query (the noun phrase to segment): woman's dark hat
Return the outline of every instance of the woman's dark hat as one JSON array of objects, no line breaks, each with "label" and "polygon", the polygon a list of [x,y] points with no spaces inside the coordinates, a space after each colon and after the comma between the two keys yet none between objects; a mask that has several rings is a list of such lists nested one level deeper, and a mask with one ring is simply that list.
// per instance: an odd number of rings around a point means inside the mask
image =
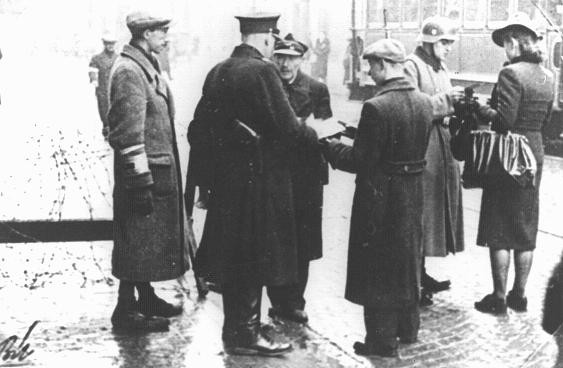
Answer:
[{"label": "woman's dark hat", "polygon": [[516,12],[508,19],[505,26],[501,28],[497,29],[492,32],[492,39],[495,44],[501,47],[505,46],[504,45],[503,39],[505,32],[512,30],[523,30],[533,35],[536,39],[541,40],[542,38],[536,31],[536,27],[527,14],[523,12]]}]

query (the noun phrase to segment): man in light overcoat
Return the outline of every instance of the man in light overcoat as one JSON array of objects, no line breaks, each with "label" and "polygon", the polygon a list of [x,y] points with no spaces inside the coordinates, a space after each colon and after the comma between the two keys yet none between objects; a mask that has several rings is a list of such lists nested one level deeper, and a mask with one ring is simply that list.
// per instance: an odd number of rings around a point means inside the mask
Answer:
[{"label": "man in light overcoat", "polygon": [[[174,108],[172,94],[153,54],[159,52],[164,48],[169,21],[149,14],[137,12],[127,16],[127,25],[132,35],[132,41],[124,47],[112,70],[110,81],[109,142],[114,150],[115,185],[114,190],[114,244],[112,260],[112,272],[120,281],[118,302],[111,319],[114,328],[131,330],[152,331],[168,330],[169,321],[165,318],[182,313],[182,307],[168,303],[156,296],[150,282],[169,280],[182,276],[188,268],[181,176],[174,124]],[[138,301],[133,291],[136,287],[138,294]]]}]

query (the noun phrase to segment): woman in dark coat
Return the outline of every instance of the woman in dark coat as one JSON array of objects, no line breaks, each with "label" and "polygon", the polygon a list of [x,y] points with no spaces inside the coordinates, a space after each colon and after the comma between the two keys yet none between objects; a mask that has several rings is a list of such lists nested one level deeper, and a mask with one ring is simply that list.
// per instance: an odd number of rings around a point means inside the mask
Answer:
[{"label": "woman in dark coat", "polygon": [[[477,241],[478,245],[489,247],[492,267],[494,292],[475,303],[475,308],[481,312],[497,314],[506,312],[507,306],[517,311],[525,311],[527,307],[525,288],[532,262],[538,228],[539,192],[544,154],[543,150],[541,128],[548,120],[553,100],[553,77],[551,72],[541,66],[542,57],[537,45],[538,35],[534,30],[527,15],[523,13],[517,13],[506,26],[493,32],[492,37],[496,44],[504,47],[510,63],[500,71],[498,81],[491,99],[491,106],[480,107],[479,114],[481,119],[492,122],[492,129],[502,133],[509,131],[524,135],[528,140],[537,162],[537,170],[534,187],[523,188],[510,180],[487,183],[483,190]],[[506,287],[510,258],[510,250],[514,250],[515,278],[512,290],[506,296]]]}]

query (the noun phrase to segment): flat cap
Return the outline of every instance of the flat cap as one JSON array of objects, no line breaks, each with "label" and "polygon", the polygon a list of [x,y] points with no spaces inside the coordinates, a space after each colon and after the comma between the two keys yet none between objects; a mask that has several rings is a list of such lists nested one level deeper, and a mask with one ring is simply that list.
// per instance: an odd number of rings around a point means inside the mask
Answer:
[{"label": "flat cap", "polygon": [[276,55],[280,55],[303,56],[307,52],[308,48],[305,44],[301,42],[296,40],[290,32],[284,39],[278,39],[276,40],[273,53]]},{"label": "flat cap", "polygon": [[394,39],[380,39],[366,48],[363,55],[363,59],[377,58],[385,59],[392,62],[401,63],[405,61],[406,55],[405,49],[403,44],[399,41]]},{"label": "flat cap", "polygon": [[234,17],[239,20],[240,24],[240,31],[242,34],[263,33],[279,33],[279,30],[277,28],[277,22],[281,14],[265,13],[254,13],[246,15],[238,16]]},{"label": "flat cap", "polygon": [[109,32],[105,32],[102,36],[101,38],[103,42],[110,43],[115,43],[117,42],[117,38],[114,34]]},{"label": "flat cap", "polygon": [[160,17],[144,12],[137,11],[129,14],[126,18],[126,22],[127,26],[132,33],[143,31],[150,28],[164,27],[168,25],[171,21],[171,19],[164,18]]}]

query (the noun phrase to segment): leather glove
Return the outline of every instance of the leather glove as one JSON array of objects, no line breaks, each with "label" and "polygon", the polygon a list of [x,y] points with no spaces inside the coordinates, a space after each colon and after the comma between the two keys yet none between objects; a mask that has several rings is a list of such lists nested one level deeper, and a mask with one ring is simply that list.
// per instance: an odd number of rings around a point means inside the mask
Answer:
[{"label": "leather glove", "polygon": [[144,216],[150,215],[154,210],[153,206],[153,202],[152,187],[145,187],[143,188],[137,188],[131,189],[129,193],[131,202],[131,208],[133,212],[138,214]]}]

